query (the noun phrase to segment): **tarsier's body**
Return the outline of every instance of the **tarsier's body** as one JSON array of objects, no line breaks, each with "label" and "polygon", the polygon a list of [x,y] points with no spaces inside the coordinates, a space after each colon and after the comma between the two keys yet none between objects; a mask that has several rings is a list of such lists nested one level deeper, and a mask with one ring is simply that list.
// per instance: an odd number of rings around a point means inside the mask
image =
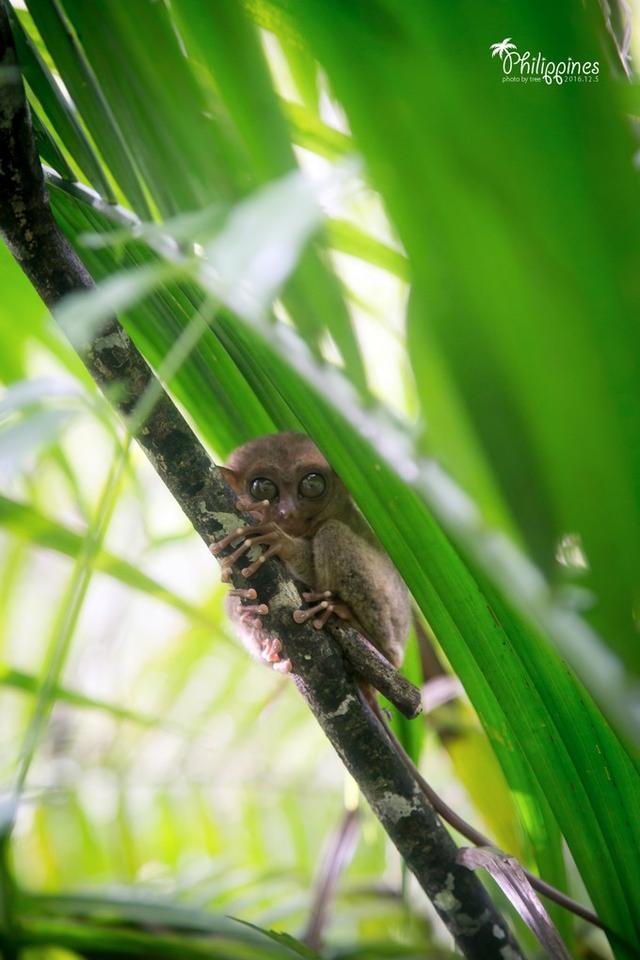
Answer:
[{"label": "tarsier's body", "polygon": [[[239,497],[241,507],[259,519],[258,526],[242,532],[245,540],[226,561],[234,562],[255,544],[267,546],[265,552],[243,571],[249,578],[267,554],[279,556],[295,578],[310,589],[302,595],[310,605],[293,615],[298,623],[314,617],[314,625],[321,627],[332,614],[346,620],[366,637],[396,666],[401,663],[410,623],[409,597],[405,586],[389,558],[353,502],[346,488],[312,441],[302,434],[282,433],[252,440],[231,453],[225,475]],[[255,590],[234,590],[231,597],[230,614],[239,627],[247,644],[267,659],[279,660],[263,633],[260,617],[265,607],[244,605],[240,601],[255,598]],[[216,553],[235,541],[233,534],[213,547]]]},{"label": "tarsier's body", "polygon": [[[241,571],[248,579],[269,556],[280,556],[295,578],[311,589],[301,595],[308,605],[293,614],[299,624],[314,617],[314,626],[321,627],[333,614],[348,621],[365,636],[397,667],[402,660],[410,622],[409,594],[401,578],[353,502],[345,487],[311,440],[301,434],[286,433],[258,438],[233,451],[227,468],[221,468],[239,498],[238,507],[254,516],[258,525],[238,529],[211,546],[215,555],[234,548],[222,561],[224,571],[258,545],[266,550]],[[266,605],[258,603],[254,588],[230,590],[229,612],[248,648],[283,671],[290,669],[289,660],[280,660],[280,640],[267,635],[260,618],[268,612]],[[420,789],[441,815],[460,832],[476,844],[489,847],[492,842],[469,825],[442,801],[420,774],[386,724],[371,690],[362,688]],[[598,926],[603,924],[594,914],[528,872],[530,884],[561,905]]]}]

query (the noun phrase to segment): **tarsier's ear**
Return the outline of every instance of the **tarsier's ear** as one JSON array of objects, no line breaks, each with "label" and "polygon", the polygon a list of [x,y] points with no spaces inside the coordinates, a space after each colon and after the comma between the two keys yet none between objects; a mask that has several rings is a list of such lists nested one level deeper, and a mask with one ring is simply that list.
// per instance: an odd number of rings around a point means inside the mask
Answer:
[{"label": "tarsier's ear", "polygon": [[225,480],[238,495],[243,492],[241,488],[241,477],[237,472],[227,467],[221,466],[218,468]]}]

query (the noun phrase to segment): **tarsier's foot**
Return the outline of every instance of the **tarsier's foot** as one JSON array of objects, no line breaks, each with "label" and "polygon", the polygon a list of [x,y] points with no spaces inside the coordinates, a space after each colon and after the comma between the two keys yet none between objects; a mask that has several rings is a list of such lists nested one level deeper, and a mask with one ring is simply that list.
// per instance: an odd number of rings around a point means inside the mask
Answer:
[{"label": "tarsier's foot", "polygon": [[229,591],[229,596],[237,599],[236,615],[241,623],[257,631],[262,628],[262,621],[260,617],[266,615],[269,611],[268,605],[263,603],[247,603],[246,601],[257,600],[257,594],[254,588],[247,589],[237,588]]},{"label": "tarsier's foot", "polygon": [[243,623],[253,626],[258,629],[262,627],[262,621],[259,617],[266,615],[269,611],[267,604],[257,604],[255,605],[243,605],[241,611],[239,619]]},{"label": "tarsier's foot", "polygon": [[332,591],[304,592],[302,596],[306,603],[316,603],[312,607],[300,608],[293,613],[294,622],[301,624],[306,622],[317,614],[320,615],[313,620],[313,627],[318,630],[322,628],[333,614],[344,620],[352,620],[352,614],[350,608],[336,598]]},{"label": "tarsier's foot", "polygon": [[291,671],[291,663],[289,659],[282,659],[280,655],[282,648],[282,644],[279,638],[266,636],[262,631],[263,623],[261,617],[269,612],[268,604],[245,602],[257,600],[257,591],[253,588],[235,588],[229,591],[229,596],[237,598],[238,610],[238,617],[241,623],[250,629],[259,648],[261,658],[271,664],[273,668],[280,672],[287,673]]},{"label": "tarsier's foot", "polygon": [[[234,614],[249,632],[251,636],[251,645],[258,650],[261,658],[271,664],[274,670],[288,674],[292,668],[291,661],[280,657],[282,646],[280,639],[265,634],[261,617],[269,613],[268,604],[246,602],[257,600],[257,591],[253,588],[235,588],[229,591],[229,596],[236,599],[237,608]],[[231,554],[223,558],[221,577],[224,583],[230,581],[233,564],[254,545],[264,543],[268,545],[264,554],[241,572],[246,577],[251,576],[268,557],[278,552],[279,542],[283,535],[273,524],[268,523],[237,528],[229,534],[210,545],[209,549],[213,555],[217,556],[238,541],[243,540]],[[260,513],[269,505],[269,501],[257,502],[240,499],[236,504],[237,509],[256,513]]]},{"label": "tarsier's foot", "polygon": [[268,662],[275,663],[280,661],[280,656],[279,656],[282,646],[281,641],[276,637],[272,638],[266,638],[262,646],[262,650],[261,654],[262,658]]},{"label": "tarsier's foot", "polygon": [[282,644],[278,637],[268,638],[263,642],[261,657],[271,664],[274,670],[284,673],[289,673],[292,668],[291,661],[287,658],[283,659],[279,656],[282,649]]},{"label": "tarsier's foot", "polygon": [[290,673],[292,669],[292,665],[290,659],[284,659],[277,662],[273,663],[273,669],[279,672],[284,673]]},{"label": "tarsier's foot", "polygon": [[297,609],[293,613],[293,618],[296,623],[301,624],[306,622],[317,614],[321,614],[314,622],[314,626],[318,629],[320,629],[333,612],[333,608],[327,599],[323,599],[322,601],[310,607]]}]

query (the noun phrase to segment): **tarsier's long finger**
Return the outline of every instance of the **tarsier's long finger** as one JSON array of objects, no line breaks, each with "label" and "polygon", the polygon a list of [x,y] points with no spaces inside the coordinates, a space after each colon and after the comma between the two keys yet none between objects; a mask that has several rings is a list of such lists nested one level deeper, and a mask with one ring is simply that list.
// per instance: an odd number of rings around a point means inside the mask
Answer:
[{"label": "tarsier's long finger", "polygon": [[212,554],[217,555],[229,546],[235,541],[245,536],[250,532],[252,528],[247,526],[243,527],[239,527],[224,537],[210,544],[209,549]]},{"label": "tarsier's long finger", "polygon": [[329,604],[322,614],[317,618],[313,622],[313,627],[318,630],[322,629],[330,617],[334,612],[334,606],[331,604]]},{"label": "tarsier's long finger", "polygon": [[277,533],[271,531],[261,536],[253,537],[244,542],[254,544],[271,544],[266,551],[262,554],[251,564],[240,572],[247,578],[251,577],[261,565],[273,556],[278,555],[280,548],[280,539]]},{"label": "tarsier's long finger", "polygon": [[261,603],[259,604],[249,604],[241,606],[241,614],[243,619],[247,616],[252,616],[265,615],[269,612],[269,608],[267,604]]},{"label": "tarsier's long finger", "polygon": [[253,600],[257,599],[257,591],[253,588],[234,588],[229,591],[228,596],[237,597],[241,599]]},{"label": "tarsier's long finger", "polygon": [[268,534],[263,537],[257,538],[257,541],[263,543],[271,543],[259,559],[261,563],[262,563],[274,556],[278,556],[282,547],[282,544],[280,538],[271,534]]},{"label": "tarsier's long finger", "polygon": [[327,600],[323,600],[323,601],[314,606],[307,609],[298,609],[293,612],[293,618],[296,623],[301,624],[312,618],[315,614],[326,610],[329,605]]},{"label": "tarsier's long finger", "polygon": [[261,554],[253,563],[246,567],[241,570],[242,575],[246,578],[250,578],[262,565],[265,561],[265,554]]},{"label": "tarsier's long finger", "polygon": [[251,543],[255,545],[262,544],[276,544],[282,535],[277,532],[279,531],[270,530],[266,530],[263,526],[259,525],[251,528]]},{"label": "tarsier's long finger", "polygon": [[248,496],[243,496],[238,498],[235,504],[236,509],[242,512],[248,512],[253,513],[257,512],[262,513],[269,507],[269,500],[257,501]]},{"label": "tarsier's long finger", "polygon": [[305,601],[310,602],[324,600],[324,599],[329,600],[333,596],[332,591],[326,590],[327,591],[315,592],[303,592],[302,596]]},{"label": "tarsier's long finger", "polygon": [[224,558],[225,565],[231,566],[241,557],[250,550],[253,544],[252,538],[246,538],[233,553]]}]

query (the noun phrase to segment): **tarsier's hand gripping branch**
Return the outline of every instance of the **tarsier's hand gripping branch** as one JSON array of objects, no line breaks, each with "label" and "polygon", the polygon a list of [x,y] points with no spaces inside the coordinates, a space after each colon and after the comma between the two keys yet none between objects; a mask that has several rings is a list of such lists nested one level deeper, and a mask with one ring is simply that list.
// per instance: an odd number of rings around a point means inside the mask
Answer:
[{"label": "tarsier's hand gripping branch", "polygon": [[[248,580],[269,557],[279,556],[292,574],[309,588],[303,594],[305,605],[292,615],[301,624],[313,618],[313,625],[320,630],[332,615],[347,621],[370,641],[396,666],[400,666],[409,629],[410,611],[408,592],[395,568],[353,502],[343,483],[311,440],[302,434],[284,433],[251,440],[233,452],[223,474],[239,497],[238,508],[247,511],[258,521],[257,525],[240,528],[213,544],[211,550],[218,557],[230,548],[234,548],[222,557],[223,577],[228,577],[231,566],[257,546],[264,550],[241,570]],[[268,637],[261,618],[269,611],[265,604],[256,603],[256,591],[249,588],[231,590],[228,610],[238,632],[250,651],[284,671],[291,668],[288,660],[280,660],[280,640]]]}]

